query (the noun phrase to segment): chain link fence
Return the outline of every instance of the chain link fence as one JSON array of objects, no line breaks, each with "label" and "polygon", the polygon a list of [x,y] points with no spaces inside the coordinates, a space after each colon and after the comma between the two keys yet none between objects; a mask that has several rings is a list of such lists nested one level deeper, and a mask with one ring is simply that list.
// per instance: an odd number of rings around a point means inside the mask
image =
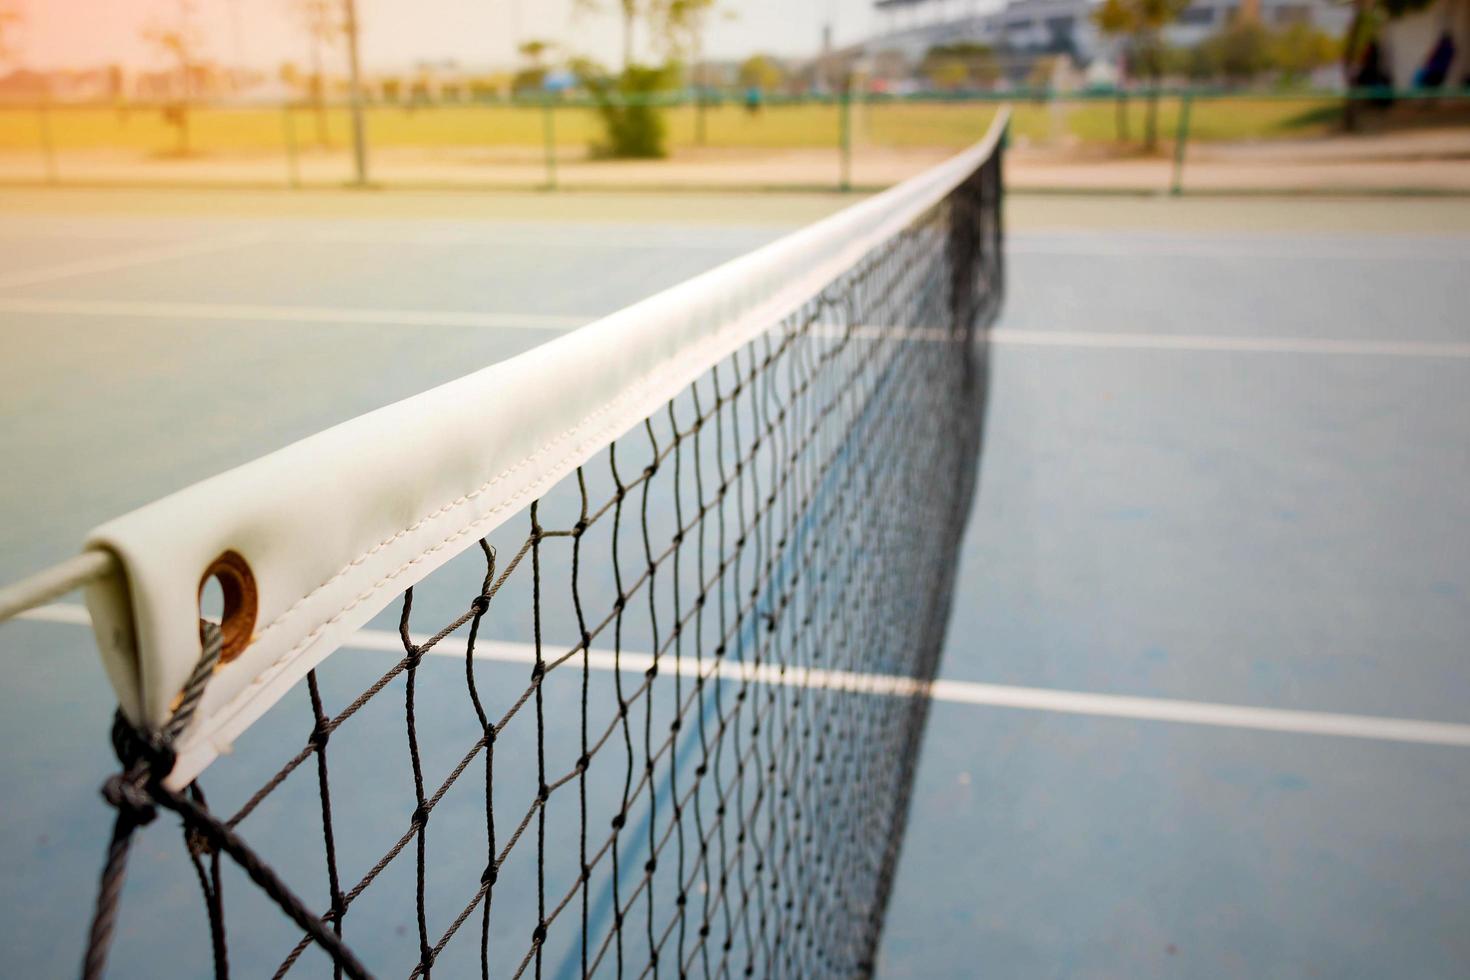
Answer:
[{"label": "chain link fence", "polygon": [[[352,114],[346,104],[65,104],[0,106],[0,182],[68,185],[128,184],[292,188],[349,186],[550,189],[868,190],[892,184],[980,138],[1001,103],[1014,106],[1009,184],[1017,190],[1150,193],[1301,192],[1470,193],[1464,158],[1470,154],[1470,91],[1248,92],[1184,89],[1066,94],[1046,91],[956,95],[785,97],[712,94],[595,100],[563,97],[496,101],[369,103],[362,112],[367,154],[360,169],[353,155]],[[662,130],[662,157],[616,157],[606,149],[606,115],[632,108],[645,108]]]}]

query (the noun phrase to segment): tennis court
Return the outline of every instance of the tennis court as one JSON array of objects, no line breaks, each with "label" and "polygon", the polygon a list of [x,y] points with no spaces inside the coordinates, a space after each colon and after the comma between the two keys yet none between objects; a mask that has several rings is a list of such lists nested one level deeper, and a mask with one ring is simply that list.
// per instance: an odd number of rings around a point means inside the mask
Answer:
[{"label": "tennis court", "polygon": [[[1007,229],[1005,303],[990,340],[984,449],[936,688],[877,962],[879,975],[1458,975],[1470,961],[1469,713],[1470,341],[1462,270],[1470,256],[1470,212],[1446,202],[1318,203],[1112,201],[1013,203]],[[166,493],[357,415],[515,355],[780,237],[800,223],[691,196],[676,215],[545,221],[527,215],[345,218],[255,213],[77,215],[60,206],[0,220],[4,485],[0,581],[10,581],[75,552],[87,529]],[[79,963],[112,814],[96,791],[116,767],[107,739],[114,699],[75,597],[0,630],[10,681],[3,690],[4,772],[13,791],[0,832],[0,932],[18,974],[68,975]],[[136,843],[110,976],[190,976],[208,972],[211,940],[196,881],[167,814]],[[414,809],[400,697],[370,703],[349,740],[333,740],[333,767],[373,789],[336,802],[344,867],[371,865]],[[406,973],[420,958],[413,860],[393,861],[345,922],[366,957]],[[417,672],[425,770],[448,771],[477,729],[464,707],[461,657],[427,657]],[[471,784],[448,794],[428,825],[431,848],[466,839],[474,854],[427,882],[429,917],[442,926],[482,876],[483,800]],[[300,934],[239,876],[225,886],[245,923],[229,939],[239,975],[269,972]],[[314,772],[256,815],[282,869],[321,864]],[[390,609],[322,677],[324,697],[348,701],[395,660],[397,612]],[[301,692],[289,728],[239,748],[240,785],[211,788],[211,804],[228,809],[312,731]],[[538,627],[517,619],[486,639],[506,646],[481,677],[487,700],[519,697],[529,668],[513,655]],[[576,687],[545,686],[546,752],[564,766],[578,757]],[[536,787],[534,743],[497,747],[498,779]],[[532,896],[497,905],[518,954],[538,924]],[[436,630],[466,594],[415,596],[415,630]],[[553,928],[544,972],[579,975],[577,942]],[[468,933],[444,952],[443,975],[473,974],[478,942]],[[474,549],[446,569],[456,586],[485,574]],[[808,219],[845,201],[793,198],[789,212]],[[592,889],[589,915],[607,920],[620,900]],[[330,962],[308,952],[299,972],[330,975]],[[602,697],[620,672],[599,671],[590,683]],[[536,881],[531,869],[506,866],[506,883]],[[629,962],[647,952],[639,923]]]}]

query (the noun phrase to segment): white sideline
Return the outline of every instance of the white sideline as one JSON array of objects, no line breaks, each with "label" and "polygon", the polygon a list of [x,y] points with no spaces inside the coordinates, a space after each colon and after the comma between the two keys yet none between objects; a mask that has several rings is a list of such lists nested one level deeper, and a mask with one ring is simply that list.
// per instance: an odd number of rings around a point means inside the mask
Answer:
[{"label": "white sideline", "polygon": [[1173,335],[1156,333],[1045,331],[996,328],[990,331],[991,342],[998,345],[1064,348],[1164,350],[1200,352],[1329,354],[1452,359],[1470,359],[1470,343],[1301,338],[1237,337],[1218,335]]},{"label": "white sideline", "polygon": [[265,241],[267,237],[260,231],[219,236],[207,239],[178,242],[78,260],[32,269],[23,269],[0,276],[0,289],[39,284],[99,272],[103,272],[223,251]]},{"label": "white sideline", "polygon": [[562,332],[592,322],[593,316],[570,315],[342,308],[253,304],[111,300],[81,300],[38,298],[0,297],[0,313],[124,317],[163,319],[289,322],[352,325],[381,325],[515,329]]},{"label": "white sideline", "polygon": [[[289,322],[353,325],[387,325],[529,330],[554,332],[575,329],[595,318],[582,315],[405,310],[252,304],[0,297],[0,313],[126,317],[161,319]],[[1470,359],[1470,343],[1252,337],[1115,332],[1045,331],[993,328],[988,337],[996,346],[1208,352],[1332,354],[1443,359]],[[910,329],[896,336],[911,340],[953,340],[949,331]],[[857,328],[858,336],[879,328]],[[846,328],[832,328],[833,334],[846,332]]]},{"label": "white sideline", "polygon": [[[596,319],[587,315],[406,310],[253,304],[0,297],[0,313],[124,317],[155,319],[284,322],[353,325],[384,325],[500,329],[558,332],[574,329]],[[1470,343],[1255,337],[1215,335],[1179,335],[1133,332],[1089,332],[993,328],[988,336],[993,345],[1011,347],[1247,353],[1278,353],[1376,356],[1441,359],[1470,359]],[[942,341],[955,339],[948,331],[909,328],[894,336],[909,340]],[[859,337],[879,328],[854,330]],[[832,334],[846,333],[846,328],[833,328]]]},{"label": "white sideline", "polygon": [[[1264,708],[1186,700],[1123,696],[937,679],[926,687],[934,701],[1038,711],[1245,729],[1463,747],[1470,747],[1470,725],[1375,716]],[[886,696],[923,695],[926,685],[909,677],[821,670],[781,672],[775,668],[722,661],[721,677],[812,689],[834,689]],[[592,649],[589,653],[588,666],[599,671],[620,670],[641,674],[654,663],[651,654]],[[481,640],[476,645],[476,659],[533,665],[536,651],[532,644]],[[84,606],[52,603],[21,614],[18,619],[89,627],[91,621]],[[402,654],[402,642],[395,632],[359,628],[343,648]],[[465,644],[450,637],[429,650],[430,654],[464,658]],[[666,670],[677,660],[671,655],[661,658]]]},{"label": "white sideline", "polygon": [[[643,233],[626,225],[594,223],[538,221],[529,223],[507,222],[494,227],[427,229],[421,227],[327,226],[312,228],[281,239],[288,244],[303,242],[336,244],[456,246],[512,246],[520,249],[530,246],[564,249],[616,250],[645,249],[735,253],[756,246],[750,241],[711,241],[701,226],[677,229],[674,233]],[[799,222],[754,227],[758,233],[782,232],[801,226]]]},{"label": "white sideline", "polygon": [[1245,231],[1211,233],[1206,239],[1183,235],[1177,231],[1098,232],[1079,229],[1055,229],[1011,233],[1007,235],[1006,254],[1085,258],[1142,257],[1272,260],[1354,260],[1366,263],[1397,261],[1457,263],[1465,261],[1470,238],[1462,234],[1405,235],[1393,233],[1350,233],[1346,235],[1316,233],[1287,235]]}]

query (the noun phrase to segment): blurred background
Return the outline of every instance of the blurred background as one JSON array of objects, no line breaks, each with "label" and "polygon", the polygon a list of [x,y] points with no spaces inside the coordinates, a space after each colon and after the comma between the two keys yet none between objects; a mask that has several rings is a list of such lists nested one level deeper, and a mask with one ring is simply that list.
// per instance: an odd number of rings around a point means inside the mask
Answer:
[{"label": "blurred background", "polygon": [[1470,4],[1463,0],[1080,0],[590,0],[429,0],[411,5],[384,0],[139,0],[98,6],[79,0],[0,1],[0,181],[64,183],[126,182],[267,186],[401,186],[869,189],[903,179],[980,137],[998,101],[1016,104],[1009,183],[1016,189],[1137,191],[1248,190],[1439,192],[1470,189],[1470,54]]}]

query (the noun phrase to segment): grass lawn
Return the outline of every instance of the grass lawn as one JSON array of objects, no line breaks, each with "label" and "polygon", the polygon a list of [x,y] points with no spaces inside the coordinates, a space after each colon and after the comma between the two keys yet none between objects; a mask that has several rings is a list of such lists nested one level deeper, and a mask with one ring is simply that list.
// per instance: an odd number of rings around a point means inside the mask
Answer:
[{"label": "grass lawn", "polygon": [[[547,112],[537,107],[493,105],[448,105],[423,107],[378,106],[367,109],[368,141],[376,147],[542,147],[547,137]],[[319,145],[341,148],[349,143],[349,113],[336,107],[320,114],[305,108],[201,108],[188,112],[190,150],[206,153],[283,152],[290,138],[303,150]],[[854,144],[902,147],[962,147],[982,137],[998,105],[991,102],[877,102],[852,107]],[[836,104],[767,105],[754,112],[735,104],[703,109],[704,145],[719,148],[806,148],[835,146],[840,138],[841,110]],[[1316,97],[1295,100],[1235,98],[1195,100],[1191,120],[1190,140],[1237,140],[1316,135],[1333,127],[1333,102]],[[56,150],[114,149],[164,155],[176,151],[180,134],[159,109],[53,108],[45,118]],[[1117,105],[1112,101],[1022,103],[1014,105],[1013,134],[1039,142],[1071,136],[1085,143],[1107,144],[1119,138]],[[561,106],[550,115],[551,130],[557,147],[582,149],[601,138],[601,124],[594,109]],[[0,150],[40,150],[43,118],[35,109],[0,109]],[[699,109],[685,105],[663,110],[671,148],[697,146]],[[1160,138],[1172,140],[1177,126],[1178,99],[1165,98],[1159,107]],[[1144,99],[1132,98],[1126,106],[1130,139],[1141,139],[1146,111]]]},{"label": "grass lawn", "polygon": [[[1226,99],[1196,99],[1191,107],[1189,141],[1227,141],[1316,136],[1332,130],[1338,102],[1317,97],[1297,99],[1251,99],[1245,96]],[[1120,141],[1120,114],[1115,100],[1072,103],[1044,104],[1017,104],[1013,114],[1013,132],[1042,141],[1065,133],[1088,143],[1109,143]],[[1142,140],[1148,108],[1146,99],[1135,97],[1124,102],[1128,139],[1135,142]],[[1158,110],[1158,130],[1161,140],[1174,140],[1178,129],[1180,99],[1161,98]]]}]

